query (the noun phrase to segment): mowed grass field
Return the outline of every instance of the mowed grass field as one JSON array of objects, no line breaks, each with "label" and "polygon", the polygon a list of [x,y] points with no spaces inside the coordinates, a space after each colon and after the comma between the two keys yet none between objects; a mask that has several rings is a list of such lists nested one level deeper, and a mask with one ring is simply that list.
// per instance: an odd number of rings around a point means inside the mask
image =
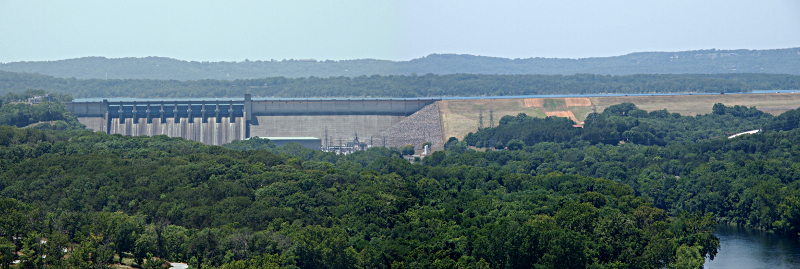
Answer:
[{"label": "mowed grass field", "polygon": [[[589,97],[592,106],[566,107],[581,123],[594,108],[599,112],[612,105],[628,102],[636,104],[640,109],[648,111],[666,109],[671,113],[676,112],[684,115],[691,116],[710,113],[714,103],[722,103],[728,106],[741,105],[749,107],[754,106],[763,111],[776,115],[795,108],[800,107],[800,94],[782,93],[773,93],[771,94],[746,94],[663,96],[634,96],[612,97]],[[480,112],[483,111],[484,128],[489,126],[489,111],[493,110],[494,125],[498,124],[501,117],[505,115],[515,116],[520,113],[525,113],[530,116],[545,118],[545,110],[551,111],[560,106],[562,111],[565,103],[550,99],[543,100],[543,108],[537,107],[526,107],[524,99],[477,99],[475,100],[447,100],[438,102],[444,142],[450,137],[462,139],[470,132],[474,132],[478,130]]]}]

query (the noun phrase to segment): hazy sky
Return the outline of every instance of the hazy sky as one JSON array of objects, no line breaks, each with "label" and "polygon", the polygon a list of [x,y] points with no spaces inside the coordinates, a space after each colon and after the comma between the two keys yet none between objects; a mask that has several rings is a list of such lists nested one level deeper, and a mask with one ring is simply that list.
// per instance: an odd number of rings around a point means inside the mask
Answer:
[{"label": "hazy sky", "polygon": [[162,1],[122,1],[0,0],[0,62],[54,60],[88,56],[123,57],[159,56],[198,61],[228,61],[313,58],[334,60],[368,58],[399,60],[418,58],[433,53],[454,53],[516,58],[541,57],[575,58],[618,55],[642,51],[670,51],[704,49],[759,49],[800,47],[800,0],[755,1],[751,0],[586,1],[374,1]]}]

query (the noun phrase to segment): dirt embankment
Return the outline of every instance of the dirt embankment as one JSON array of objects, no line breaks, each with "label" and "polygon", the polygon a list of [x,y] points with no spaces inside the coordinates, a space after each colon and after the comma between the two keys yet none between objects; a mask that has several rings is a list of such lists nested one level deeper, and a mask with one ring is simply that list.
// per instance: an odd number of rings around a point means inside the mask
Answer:
[{"label": "dirt embankment", "polygon": [[571,118],[574,122],[581,123],[593,111],[601,112],[609,106],[626,102],[633,103],[643,110],[650,111],[666,109],[670,112],[688,116],[711,113],[711,109],[715,103],[722,103],[728,106],[740,105],[750,107],[754,106],[763,111],[774,115],[778,115],[788,110],[800,107],[800,94],[786,93],[766,94],[687,95],[673,96],[626,96],[604,97],[574,98],[543,98],[509,99],[448,100],[438,102],[441,121],[443,141],[452,136],[461,139],[470,132],[476,132],[483,121],[483,128],[498,124],[501,117],[505,115],[510,115],[514,116],[520,113],[525,113],[530,116],[539,117],[555,116]]}]

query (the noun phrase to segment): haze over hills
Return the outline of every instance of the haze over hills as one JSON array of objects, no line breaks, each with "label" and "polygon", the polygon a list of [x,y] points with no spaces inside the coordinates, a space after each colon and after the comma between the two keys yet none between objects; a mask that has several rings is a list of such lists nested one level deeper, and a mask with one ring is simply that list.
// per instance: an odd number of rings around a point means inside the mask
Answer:
[{"label": "haze over hills", "polygon": [[53,93],[68,94],[79,98],[90,97],[183,98],[212,98],[235,97],[240,98],[248,92],[256,97],[308,98],[355,97],[396,97],[495,96],[571,94],[644,93],[691,93],[695,92],[714,93],[732,93],[759,90],[800,90],[800,75],[739,73],[729,74],[642,74],[618,76],[586,74],[564,75],[486,75],[482,74],[416,75],[400,75],[318,78],[320,77],[298,78],[275,77],[254,79],[221,80],[209,79],[188,81],[141,79],[90,79],[60,78],[40,74],[0,71],[0,94],[13,93],[24,93],[33,88]]},{"label": "haze over hills", "polygon": [[608,75],[653,74],[703,74],[726,73],[763,73],[800,75],[800,48],[765,50],[703,50],[672,52],[640,52],[618,56],[575,59],[543,58],[511,59],[481,56],[449,54],[434,54],[408,61],[395,61],[367,59],[332,61],[300,60],[282,60],[227,62],[208,62],[186,61],[162,57],[120,58],[88,57],[54,61],[0,63],[0,70],[4,71],[38,73],[57,77],[85,79],[164,79],[187,80],[212,79],[228,80],[273,77],[351,77],[376,75],[447,74],[467,73],[474,74],[556,74],[567,75],[581,73]]}]

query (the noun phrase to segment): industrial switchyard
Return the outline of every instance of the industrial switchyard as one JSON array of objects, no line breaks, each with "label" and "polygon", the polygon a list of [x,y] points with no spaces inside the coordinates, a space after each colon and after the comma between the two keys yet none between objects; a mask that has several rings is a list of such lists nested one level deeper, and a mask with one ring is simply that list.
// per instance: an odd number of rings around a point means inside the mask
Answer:
[{"label": "industrial switchyard", "polygon": [[366,148],[370,146],[397,147],[410,144],[420,147],[423,142],[430,141],[434,147],[442,147],[442,138],[436,103],[439,98],[362,98],[302,99],[251,98],[248,93],[244,98],[196,99],[131,99],[121,98],[99,99],[79,99],[67,104],[67,109],[75,113],[81,123],[94,130],[110,134],[182,137],[212,145],[219,145],[252,137],[320,138],[319,145],[315,148],[340,152]]}]

